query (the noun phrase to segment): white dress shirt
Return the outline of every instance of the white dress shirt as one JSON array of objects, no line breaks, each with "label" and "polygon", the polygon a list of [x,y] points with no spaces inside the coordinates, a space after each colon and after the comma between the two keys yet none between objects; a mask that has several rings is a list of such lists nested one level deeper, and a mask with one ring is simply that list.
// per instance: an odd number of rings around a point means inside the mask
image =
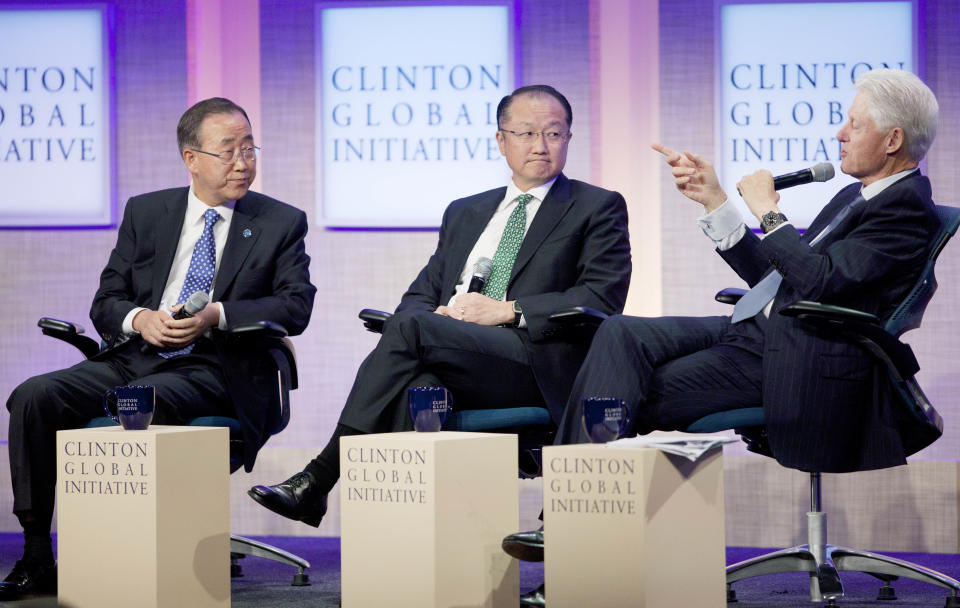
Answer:
[{"label": "white dress shirt", "polygon": [[[211,207],[197,198],[191,185],[189,191],[184,221],[174,258],[161,299],[159,310],[169,311],[176,304],[187,273],[195,245],[203,233],[204,221],[204,212]],[[214,285],[228,234],[236,201],[231,201],[214,207],[222,218],[213,227],[216,254],[216,262],[213,283]],[[124,333],[130,335],[139,333],[133,329],[133,319],[139,311],[147,309],[141,307],[132,309],[124,318],[122,329]],[[225,312],[221,306],[218,326],[221,330],[226,328]],[[211,285],[210,302],[214,302],[215,294]]]},{"label": "white dress shirt", "polygon": [[[456,297],[467,292],[476,260],[482,257],[493,259],[509,217],[517,205],[517,198],[523,194],[528,194],[533,197],[526,205],[526,223],[524,229],[524,237],[528,230],[540,206],[557,177],[546,183],[523,192],[511,180],[507,187],[505,195],[468,256],[454,293],[447,305],[451,307]],[[525,327],[525,320],[521,318],[520,327]],[[506,297],[506,290],[503,297],[504,301]]]}]

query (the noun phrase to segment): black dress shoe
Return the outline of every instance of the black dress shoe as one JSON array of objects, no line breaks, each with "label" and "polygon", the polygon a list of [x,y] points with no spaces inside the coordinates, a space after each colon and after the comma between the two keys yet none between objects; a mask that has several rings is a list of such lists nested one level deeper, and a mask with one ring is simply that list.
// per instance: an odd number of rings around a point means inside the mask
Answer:
[{"label": "black dress shoe", "polygon": [[17,561],[11,573],[0,583],[0,600],[16,600],[28,595],[43,594],[57,594],[57,571],[55,562],[51,558],[47,560],[29,560],[25,558]]},{"label": "black dress shoe", "polygon": [[543,527],[537,530],[512,534],[504,538],[502,542],[502,548],[509,555],[521,561],[534,562],[540,562],[544,561],[544,538]]},{"label": "black dress shoe", "polygon": [[311,473],[305,471],[296,474],[287,480],[279,484],[271,486],[258,485],[248,490],[248,495],[261,505],[282,516],[305,523],[317,528],[327,509],[327,494],[318,490],[316,479]]},{"label": "black dress shoe", "polygon": [[545,584],[541,584],[538,588],[521,595],[519,605],[523,608],[545,608]]}]

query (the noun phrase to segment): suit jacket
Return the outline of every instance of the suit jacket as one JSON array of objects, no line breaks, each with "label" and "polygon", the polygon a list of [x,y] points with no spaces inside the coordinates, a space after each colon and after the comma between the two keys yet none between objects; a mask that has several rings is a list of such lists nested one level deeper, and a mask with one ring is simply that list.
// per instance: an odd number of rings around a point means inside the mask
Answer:
[{"label": "suit jacket", "polygon": [[784,275],[765,332],[763,363],[763,403],[767,431],[774,456],[785,466],[809,471],[838,472],[883,468],[905,463],[906,455],[896,414],[897,401],[885,369],[869,353],[840,335],[776,313],[779,308],[798,300],[814,300],[870,312],[884,319],[901,302],[918,277],[939,224],[927,179],[915,171],[852,210],[845,219],[811,248],[808,244],[860,190],[859,182],[842,189],[817,216],[803,237],[791,226],[783,226],[760,240],[752,232],[721,256],[752,286],[772,267]]},{"label": "suit jacket", "polygon": [[[309,282],[309,258],[303,245],[308,223],[305,214],[298,209],[258,193],[248,192],[236,205],[213,288],[215,299],[221,303],[229,328],[264,320],[281,324],[291,336],[302,333],[309,320],[316,288]],[[157,310],[172,265],[184,219],[188,190],[185,186],[132,197],[126,205],[116,244],[102,273],[90,314],[96,329],[108,344],[115,345],[125,340],[121,330],[123,319],[136,306]],[[243,429],[246,470],[251,470],[257,451],[271,434],[268,406],[275,402],[276,374],[267,372],[272,362],[264,352],[240,352],[227,346],[221,332],[214,330],[213,337],[218,359],[224,371],[228,391]]]},{"label": "suit jacket", "polygon": [[[516,330],[525,344],[538,386],[555,421],[559,421],[575,376],[586,354],[587,343],[559,334],[547,317],[558,309],[575,306],[588,306],[610,314],[622,312],[632,272],[625,200],[620,194],[567,178],[560,174],[540,206],[524,238],[511,274],[505,299],[520,302],[527,328]],[[452,297],[468,256],[505,194],[507,188],[503,187],[455,201],[448,206],[443,217],[436,250],[403,297],[397,311],[416,309],[434,310]]]}]

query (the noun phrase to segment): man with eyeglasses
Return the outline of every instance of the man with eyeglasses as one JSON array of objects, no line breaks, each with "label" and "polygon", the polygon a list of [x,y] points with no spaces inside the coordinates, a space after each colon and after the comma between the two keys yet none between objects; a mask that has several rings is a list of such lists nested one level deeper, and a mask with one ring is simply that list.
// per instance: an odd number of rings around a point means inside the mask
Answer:
[{"label": "man with eyeglasses", "polygon": [[[554,310],[581,305],[609,312],[620,312],[624,306],[631,270],[626,204],[621,195],[563,176],[573,112],[564,96],[550,86],[537,85],[520,88],[502,99],[497,110],[497,141],[513,176],[505,186],[452,202],[444,214],[437,249],[403,296],[394,316],[386,321],[379,344],[360,367],[336,429],[321,453],[290,479],[273,486],[256,486],[248,492],[255,501],[284,516],[317,527],[327,508],[327,494],[339,480],[339,438],[345,435],[410,430],[406,389],[414,386],[444,386],[452,392],[456,408],[467,409],[546,406],[558,422],[575,374],[585,354],[587,344],[556,333],[547,318]],[[468,292],[475,261],[484,256],[492,261],[492,272],[481,292]]]},{"label": "man with eyeglasses", "polygon": [[[126,384],[155,386],[156,401],[153,424],[181,424],[200,415],[235,415],[244,423],[245,463],[249,468],[263,440],[263,407],[251,396],[267,394],[275,381],[254,354],[229,349],[212,328],[223,329],[259,321],[273,321],[294,335],[303,332],[309,320],[316,288],[310,283],[304,239],[308,226],[303,211],[249,190],[256,175],[257,149],[245,110],[225,98],[211,98],[193,105],[180,119],[177,130],[179,152],[192,178],[192,185],[135,196],[127,201],[116,244],[102,273],[89,316],[109,348],[73,367],[28,379],[14,390],[6,404],[10,412],[9,447],[15,512],[25,532],[24,556],[0,585],[0,600],[56,591],[56,569],[51,548],[50,529],[54,506],[56,475],[55,431],[81,427],[92,418],[103,415],[101,396],[107,389]],[[193,316],[180,319],[172,317],[196,291],[207,292],[210,302]]]}]

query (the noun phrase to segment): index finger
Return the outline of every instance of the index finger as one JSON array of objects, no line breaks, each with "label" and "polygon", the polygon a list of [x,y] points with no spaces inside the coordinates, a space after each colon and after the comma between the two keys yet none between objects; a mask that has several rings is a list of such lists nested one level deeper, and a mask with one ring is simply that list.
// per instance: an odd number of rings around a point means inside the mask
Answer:
[{"label": "index finger", "polygon": [[704,168],[708,164],[706,160],[701,156],[688,151],[684,153],[684,154],[693,161],[696,167],[700,168]]},{"label": "index finger", "polygon": [[674,150],[659,143],[653,142],[651,144],[651,148],[661,154],[667,157],[667,161],[678,159],[680,158],[680,154]]}]

